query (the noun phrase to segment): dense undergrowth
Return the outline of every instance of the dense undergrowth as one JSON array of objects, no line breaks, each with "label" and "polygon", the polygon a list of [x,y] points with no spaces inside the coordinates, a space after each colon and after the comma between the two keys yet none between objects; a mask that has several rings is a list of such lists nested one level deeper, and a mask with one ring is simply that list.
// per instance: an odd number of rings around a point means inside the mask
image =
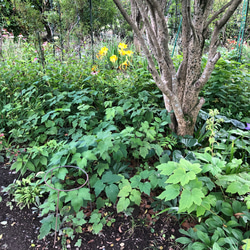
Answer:
[{"label": "dense undergrowth", "polygon": [[[156,212],[167,212],[176,216],[180,222],[186,217],[196,221],[196,226],[186,231],[181,228],[181,233],[187,236],[176,240],[188,249],[240,249],[249,249],[250,241],[249,223],[250,219],[250,176],[249,172],[250,146],[249,118],[249,85],[250,75],[249,64],[240,64],[230,59],[230,55],[225,52],[219,61],[207,85],[201,93],[207,100],[199,116],[193,137],[180,137],[171,133],[168,127],[171,118],[164,108],[161,93],[156,87],[147,69],[147,64],[144,58],[138,55],[127,57],[118,52],[117,44],[107,45],[109,53],[99,54],[99,60],[92,66],[90,55],[86,55],[80,60],[73,55],[62,62],[52,54],[50,44],[44,46],[46,62],[43,67],[39,60],[35,50],[30,44],[23,44],[21,56],[4,58],[0,61],[1,75],[0,108],[1,112],[0,123],[0,160],[8,159],[12,164],[11,169],[26,175],[5,189],[21,207],[31,206],[40,213],[41,219],[40,239],[51,233],[55,230],[57,191],[45,185],[44,180],[45,175],[50,186],[58,190],[68,190],[84,184],[86,180],[85,173],[78,169],[66,167],[56,168],[65,165],[79,167],[88,173],[90,183],[79,189],[67,192],[61,191],[59,199],[60,217],[58,223],[58,232],[74,239],[86,223],[94,234],[98,234],[106,223],[112,223],[98,211],[105,206],[114,206],[117,211],[130,215],[136,205],[140,205],[142,195],[153,198],[152,205]],[[117,59],[110,62],[109,57],[117,54]],[[181,56],[177,56],[175,61],[176,65],[181,60]]]}]

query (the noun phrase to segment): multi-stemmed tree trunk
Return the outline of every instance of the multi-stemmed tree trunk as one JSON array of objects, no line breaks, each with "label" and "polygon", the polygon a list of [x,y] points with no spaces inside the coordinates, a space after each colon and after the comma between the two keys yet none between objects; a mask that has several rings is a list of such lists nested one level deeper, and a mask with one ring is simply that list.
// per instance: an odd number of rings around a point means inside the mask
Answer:
[{"label": "multi-stemmed tree trunk", "polygon": [[[217,49],[219,45],[219,33],[240,4],[242,0],[234,0],[228,1],[220,10],[213,10],[214,0],[182,0],[182,32],[181,39],[182,45],[183,59],[177,71],[175,68],[169,50],[169,38],[167,22],[164,14],[168,0],[131,0],[132,6],[137,8],[142,19],[147,38],[148,39],[144,39],[144,35],[135,22],[128,14],[125,10],[120,0],[113,0],[117,6],[121,13],[132,28],[148,61],[150,71],[158,88],[162,91],[165,105],[168,112],[173,110],[172,117],[171,129],[180,135],[192,135],[198,114],[205,101],[204,98],[199,98],[199,94],[202,88],[207,82],[213,70],[216,63],[221,56]],[[207,63],[202,73],[201,69],[201,62],[205,40],[210,40]],[[212,32],[209,27],[212,23],[214,23]],[[155,59],[158,64],[158,70],[154,63]]]}]

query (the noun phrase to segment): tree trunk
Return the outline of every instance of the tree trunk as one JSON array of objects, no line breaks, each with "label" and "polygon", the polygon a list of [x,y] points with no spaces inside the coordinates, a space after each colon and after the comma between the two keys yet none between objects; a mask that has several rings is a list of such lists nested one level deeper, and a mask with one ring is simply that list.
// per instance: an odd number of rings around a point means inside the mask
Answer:
[{"label": "tree trunk", "polygon": [[[182,0],[182,33],[181,38],[182,44],[183,60],[176,72],[176,70],[168,48],[169,40],[168,28],[164,14],[166,7],[166,0],[131,0],[131,6],[136,6],[141,16],[146,34],[148,38],[146,42],[141,31],[133,20],[126,12],[122,5],[120,0],[113,0],[117,6],[121,13],[132,28],[141,46],[148,61],[150,71],[158,88],[162,91],[165,105],[168,112],[174,111],[171,116],[172,122],[169,127],[179,135],[192,135],[198,114],[205,101],[204,98],[199,98],[199,93],[208,80],[220,55],[217,51],[219,44],[219,33],[237,8],[242,0],[232,0],[212,15],[212,9],[214,0],[194,0],[192,6],[190,0]],[[211,40],[208,55],[208,60],[202,73],[201,71],[201,62],[206,38]],[[216,20],[214,30],[209,38],[209,25]],[[218,20],[216,19],[223,13],[223,16]],[[154,63],[155,59],[157,63],[158,69]]]}]

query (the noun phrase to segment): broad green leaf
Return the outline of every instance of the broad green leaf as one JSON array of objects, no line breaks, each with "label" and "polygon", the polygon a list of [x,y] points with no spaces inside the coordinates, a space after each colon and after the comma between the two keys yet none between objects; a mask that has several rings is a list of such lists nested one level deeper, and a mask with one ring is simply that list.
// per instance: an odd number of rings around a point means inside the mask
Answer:
[{"label": "broad green leaf", "polygon": [[163,151],[163,149],[160,145],[156,144],[151,144],[152,148],[154,148],[156,152],[156,154],[160,157],[162,155]]},{"label": "broad green leaf", "polygon": [[184,158],[180,150],[174,150],[173,153],[173,161],[178,162],[179,162],[181,158]]},{"label": "broad green leaf", "polygon": [[179,166],[182,167],[187,170],[190,171],[194,172],[196,174],[200,173],[202,171],[201,167],[199,163],[192,163],[184,159],[180,159]]},{"label": "broad green leaf", "polygon": [[134,175],[131,179],[130,177],[131,187],[134,188],[139,187],[139,184],[141,180],[141,177],[138,175]]},{"label": "broad green leaf", "polygon": [[245,239],[241,242],[246,243],[242,246],[242,250],[250,250],[250,239]]},{"label": "broad green leaf", "polygon": [[122,197],[121,197],[118,202],[117,205],[117,213],[124,211],[127,209],[130,203],[130,200],[128,198]]},{"label": "broad green leaf", "polygon": [[68,169],[66,168],[59,168],[57,175],[58,178],[62,180],[64,180],[67,173],[68,173]]},{"label": "broad green leaf", "polygon": [[51,223],[43,223],[40,229],[39,239],[41,240],[42,239],[50,233],[52,227]]},{"label": "broad green leaf", "polygon": [[109,169],[109,164],[105,163],[100,163],[96,165],[95,169],[97,169],[97,172],[99,176],[101,176],[105,170]]},{"label": "broad green leaf", "polygon": [[210,154],[206,153],[199,153],[195,152],[195,154],[198,159],[208,163],[211,162],[212,158],[212,156]]},{"label": "broad green leaf", "polygon": [[190,249],[195,250],[204,250],[202,249],[206,250],[207,248],[208,247],[204,244],[199,242],[196,242],[192,244],[192,248]]},{"label": "broad green leaf", "polygon": [[100,222],[101,215],[102,214],[98,213],[98,210],[94,210],[91,215],[89,221],[89,223],[94,223],[92,224],[96,223],[96,224]]},{"label": "broad green leaf", "polygon": [[139,184],[140,191],[143,192],[149,196],[150,196],[151,188],[151,184],[147,181],[143,183],[141,181]]},{"label": "broad green leaf", "polygon": [[111,201],[113,203],[115,203],[116,202],[119,191],[119,190],[117,186],[118,185],[112,184],[110,185],[109,185],[105,187],[105,191],[107,196]]},{"label": "broad green leaf", "polygon": [[151,172],[152,171],[146,170],[142,171],[140,174],[140,176],[142,179],[146,179],[150,176]]},{"label": "broad green leaf", "polygon": [[175,184],[180,182],[182,186],[186,185],[190,180],[194,180],[196,177],[195,173],[193,172],[186,172],[184,168],[179,167],[178,169],[174,170],[173,174],[167,179],[166,183],[171,183]]},{"label": "broad green leaf", "polygon": [[93,228],[92,226],[93,232],[94,234],[98,234],[102,229],[103,228],[103,224],[101,223],[97,223],[99,224],[93,224]]},{"label": "broad green leaf", "polygon": [[187,147],[191,147],[195,146],[199,144],[197,139],[193,138],[181,138],[180,142],[182,143]]},{"label": "broad green leaf", "polygon": [[234,213],[232,208],[231,204],[227,203],[228,202],[223,202],[222,205],[221,212],[227,216],[233,216]]},{"label": "broad green leaf", "polygon": [[85,151],[82,153],[82,157],[87,159],[88,160],[92,160],[93,161],[97,160],[97,159],[96,155],[91,151],[93,150],[86,150],[88,151]]},{"label": "broad green leaf", "polygon": [[47,166],[48,160],[47,162],[47,157],[43,156],[40,156],[40,160],[39,158],[41,164],[45,166]]},{"label": "broad green leaf", "polygon": [[161,165],[157,166],[157,169],[160,170],[162,175],[166,175],[168,176],[172,174],[174,170],[178,167],[178,163],[172,161],[168,161],[170,162],[159,164]]},{"label": "broad green leaf", "polygon": [[148,153],[149,149],[148,147],[140,147],[139,152],[140,150],[140,155],[145,159]]},{"label": "broad green leaf", "polygon": [[249,192],[250,192],[250,187],[246,184],[245,184],[238,182],[234,182],[230,184],[226,190],[226,192],[231,193],[238,193],[239,195],[243,195]]},{"label": "broad green leaf", "polygon": [[125,197],[129,196],[129,195],[132,190],[132,189],[131,185],[126,185],[125,187],[124,185],[120,191],[119,190],[118,197]]},{"label": "broad green leaf", "polygon": [[171,185],[167,185],[165,189],[157,198],[161,199],[166,201],[174,199],[180,194],[180,186],[177,184],[173,184]]},{"label": "broad green leaf", "polygon": [[129,197],[131,201],[138,205],[139,207],[141,200],[141,195],[140,191],[136,190],[137,189],[132,189],[131,194]]},{"label": "broad green leaf", "polygon": [[184,245],[191,243],[192,243],[192,240],[190,238],[184,237],[179,237],[181,238],[177,238],[176,241],[176,242],[180,243]]},{"label": "broad green leaf", "polygon": [[219,244],[215,242],[213,245],[213,246],[212,250],[222,250],[222,249],[219,245]]},{"label": "broad green leaf", "polygon": [[185,211],[194,203],[200,206],[202,201],[202,198],[204,198],[204,194],[203,193],[200,189],[194,188],[195,189],[191,190],[184,189],[182,192],[180,201],[179,212]]},{"label": "broad green leaf", "polygon": [[35,172],[35,167],[33,163],[29,160],[26,164],[25,166],[30,170],[30,171]]},{"label": "broad green leaf", "polygon": [[203,231],[198,230],[197,233],[197,235],[201,241],[205,243],[207,245],[211,244],[210,243],[210,239],[207,233],[201,232]]},{"label": "broad green leaf", "polygon": [[99,195],[104,189],[106,185],[104,184],[102,180],[98,180],[95,184],[94,187],[95,191],[95,195],[98,196],[99,196]]},{"label": "broad green leaf", "polygon": [[115,183],[121,180],[122,178],[122,177],[115,174],[111,174],[113,173],[110,171],[107,172],[103,175],[101,179],[103,182],[103,183],[107,183],[110,184]]},{"label": "broad green leaf", "polygon": [[23,162],[21,161],[17,161],[13,163],[10,169],[13,170],[15,170],[17,172],[22,168]]}]

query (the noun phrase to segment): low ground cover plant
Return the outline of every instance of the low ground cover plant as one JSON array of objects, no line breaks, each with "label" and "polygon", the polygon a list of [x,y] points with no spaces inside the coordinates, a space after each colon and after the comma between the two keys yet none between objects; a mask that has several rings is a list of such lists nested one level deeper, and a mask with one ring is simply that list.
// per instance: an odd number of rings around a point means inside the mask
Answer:
[{"label": "low ground cover plant", "polygon": [[[12,57],[0,62],[2,72],[1,77],[0,108],[1,112],[0,137],[1,160],[7,157],[12,164],[11,169],[26,175],[6,190],[20,206],[34,206],[41,216],[40,239],[55,231],[57,192],[44,184],[44,176],[53,168],[58,167],[49,178],[51,187],[64,190],[82,185],[86,180],[81,171],[74,171],[62,166],[71,165],[84,169],[89,174],[89,184],[78,190],[66,192],[60,192],[59,203],[60,214],[56,229],[60,235],[66,235],[72,239],[82,232],[83,225],[87,225],[89,231],[98,234],[104,226],[113,224],[111,218],[99,211],[104,207],[113,206],[119,214],[131,215],[135,206],[141,205],[142,195],[152,200],[152,206],[155,213],[168,212],[182,220],[192,217],[196,223],[195,227],[180,231],[184,236],[176,240],[190,249],[237,249],[248,244],[249,238],[250,179],[249,172],[250,142],[248,101],[249,97],[249,65],[241,65],[228,58],[219,60],[208,86],[202,93],[208,102],[199,116],[194,136],[182,137],[170,133],[167,126],[170,122],[170,114],[166,112],[160,97],[161,93],[155,86],[149,73],[144,59],[127,48],[125,43],[122,42],[113,47],[103,46],[97,49],[97,63],[92,66],[90,56],[83,57],[79,62],[74,56],[62,62],[46,51],[46,64],[42,65],[34,49],[25,43],[23,48],[25,56],[22,60]],[[177,65],[181,55],[176,58]]]}]

